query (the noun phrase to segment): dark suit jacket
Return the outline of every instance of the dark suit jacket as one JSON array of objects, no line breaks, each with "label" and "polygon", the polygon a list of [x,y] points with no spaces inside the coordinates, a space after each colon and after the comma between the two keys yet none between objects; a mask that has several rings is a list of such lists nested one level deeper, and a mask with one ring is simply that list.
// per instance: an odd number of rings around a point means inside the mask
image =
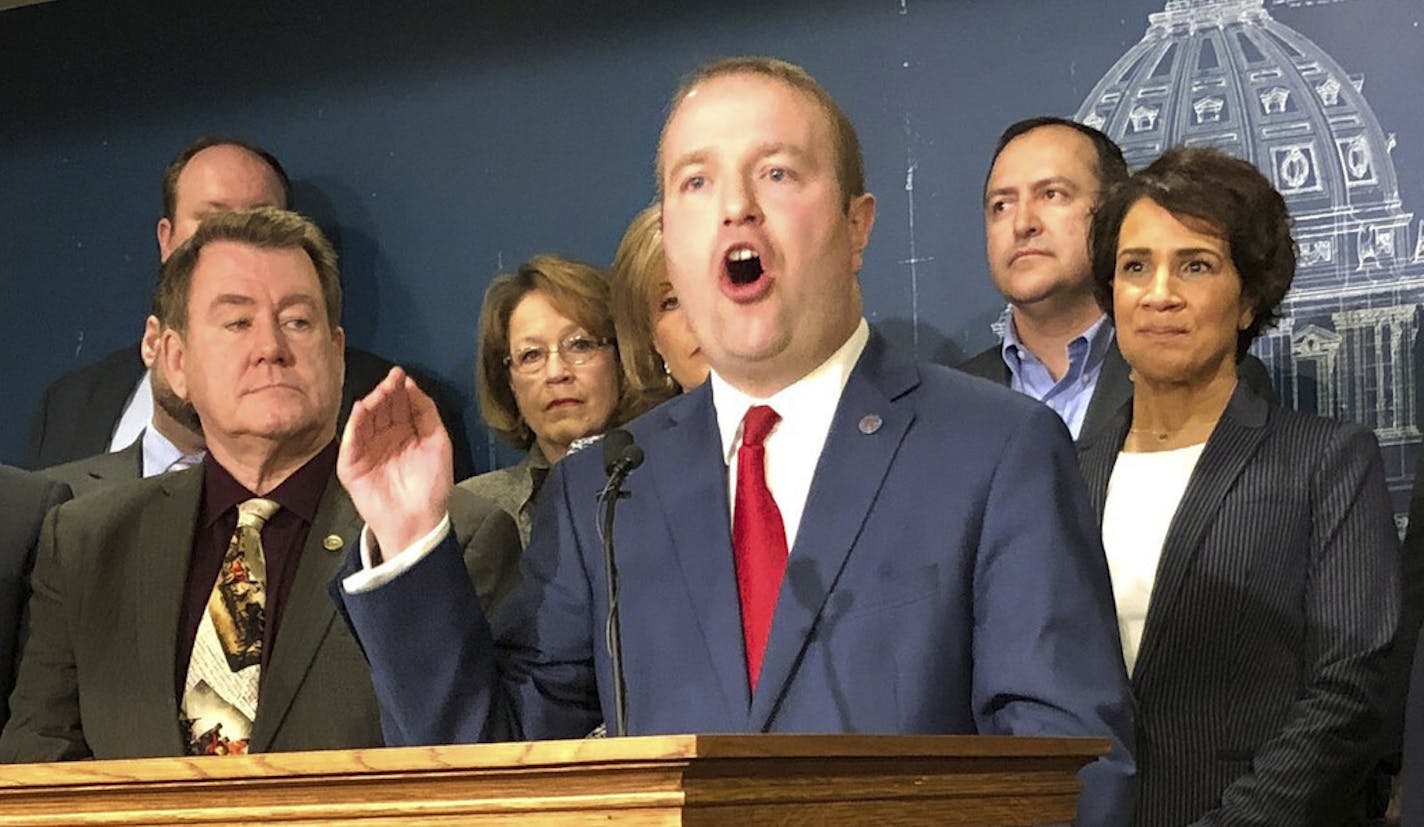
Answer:
[{"label": "dark suit jacket", "polygon": [[[203,468],[197,467],[90,494],[53,510],[44,524],[33,581],[32,631],[13,697],[13,716],[0,739],[0,760],[12,762],[183,755],[174,685],[176,639],[185,582],[202,495]],[[340,565],[344,554],[324,548],[335,535],[345,548],[356,548],[362,524],[346,494],[334,477],[325,492],[302,553],[266,671],[250,746],[256,752],[378,746],[382,744],[378,709],[365,659],[327,594],[326,585]],[[521,547],[513,521],[494,505],[467,494],[453,502],[452,517],[466,560],[459,576],[496,601],[511,588]]]},{"label": "dark suit jacket", "polygon": [[1419,653],[1419,646],[1424,643],[1424,635],[1420,635],[1420,626],[1424,616],[1424,452],[1421,452],[1410,503],[1408,528],[1403,543],[1402,553],[1405,571],[1405,587],[1402,620],[1401,646],[1396,661],[1396,702],[1407,690],[1408,698],[1404,713],[1403,762],[1401,789],[1405,827],[1424,827],[1424,654]]},{"label": "dark suit jacket", "polygon": [[1412,650],[1412,671],[1410,675],[1403,739],[1403,763],[1401,773],[1401,806],[1403,827],[1424,827],[1424,654],[1420,650],[1424,637],[1416,627],[1414,631],[1416,644]]},{"label": "dark suit jacket", "polygon": [[[48,386],[32,422],[28,468],[41,469],[107,452],[114,430],[135,387],[145,371],[137,344],[114,352],[94,364],[72,371]],[[453,445],[455,479],[462,480],[474,474],[474,468],[461,412],[449,388],[432,376],[413,370],[410,375],[434,398]],[[360,348],[348,347],[339,428],[343,426],[354,400],[363,397],[385,377],[393,363]]]},{"label": "dark suit jacket", "polygon": [[[1084,769],[1083,824],[1126,824],[1131,805],[1131,711],[1105,560],[1068,434],[1052,411],[1017,394],[940,366],[917,366],[874,332],[839,401],[790,556],[755,694],[748,687],[730,533],[726,471],[709,382],[628,425],[648,459],[629,479],[616,524],[630,732],[866,732],[1091,735],[1114,739],[1114,754]],[[342,598],[372,662],[390,740],[403,744],[582,736],[615,713],[603,628],[608,607],[593,495],[604,482],[600,451],[572,453],[554,467],[541,492],[520,590],[488,626],[474,593],[449,579],[461,563],[450,541],[384,587]]]},{"label": "dark suit jacket", "polygon": [[50,508],[70,498],[70,491],[61,483],[49,481],[35,474],[0,465],[0,727],[9,718],[8,702],[24,637],[23,609],[29,594],[29,579],[42,520]]},{"label": "dark suit jacket", "polygon": [[143,479],[143,463],[142,436],[129,446],[119,451],[98,454],[82,459],[43,469],[40,473],[45,477],[67,484],[76,497],[119,484]]},{"label": "dark suit jacket", "polygon": [[[1129,367],[1122,357],[1115,335],[1104,354],[1104,361],[1079,433],[1078,442],[1082,442],[1109,425],[1133,393]],[[1012,380],[1007,364],[1003,360],[1001,343],[997,343],[957,366],[960,370],[1008,386]],[[1268,373],[1260,360],[1249,354],[1238,364],[1238,374],[1241,380],[1258,395],[1269,401],[1275,400],[1273,387]]]},{"label": "dark suit jacket", "polygon": [[[1398,629],[1400,570],[1397,541],[1380,453],[1373,433],[1363,427],[1276,408],[1240,383],[1193,471],[1164,543],[1131,682],[1137,702],[1139,779],[1137,824],[1280,825],[1284,827],[1350,823],[1341,807],[1358,807],[1360,778],[1377,758],[1388,655]],[[1112,426],[1079,446],[1093,504],[1101,517],[1112,470],[1130,425],[1130,404]]]}]

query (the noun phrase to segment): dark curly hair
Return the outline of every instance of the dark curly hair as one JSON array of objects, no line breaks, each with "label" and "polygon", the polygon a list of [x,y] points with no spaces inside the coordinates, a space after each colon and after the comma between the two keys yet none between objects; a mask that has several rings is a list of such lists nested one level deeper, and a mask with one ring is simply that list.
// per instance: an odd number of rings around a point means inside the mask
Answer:
[{"label": "dark curly hair", "polygon": [[1110,318],[1113,313],[1113,288],[1120,231],[1127,212],[1140,200],[1149,199],[1179,218],[1194,219],[1228,242],[1231,259],[1241,281],[1242,292],[1253,305],[1253,321],[1238,336],[1236,356],[1239,362],[1259,332],[1279,319],[1279,306],[1290,287],[1296,266],[1295,245],[1291,235],[1291,221],[1284,199],[1254,165],[1214,148],[1180,146],[1169,149],[1154,162],[1108,190],[1095,213],[1090,239],[1093,287],[1096,300]]}]

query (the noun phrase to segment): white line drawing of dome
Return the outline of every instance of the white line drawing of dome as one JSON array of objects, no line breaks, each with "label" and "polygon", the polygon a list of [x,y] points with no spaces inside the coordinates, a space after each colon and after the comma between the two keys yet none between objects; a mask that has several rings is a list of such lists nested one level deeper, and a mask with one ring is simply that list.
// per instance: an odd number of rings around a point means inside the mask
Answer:
[{"label": "white line drawing of dome", "polygon": [[1252,350],[1269,366],[1281,404],[1365,424],[1375,429],[1383,450],[1398,523],[1402,531],[1420,443],[1415,350],[1424,298],[1424,221],[1411,244],[1413,213],[1403,209],[1392,154],[1396,137],[1384,132],[1364,94],[1364,78],[1351,75],[1317,44],[1271,17],[1262,0],[1169,0],[1162,11],[1149,14],[1146,34],[1107,71],[1079,107],[1075,119],[1103,130],[1121,145],[1130,166],[1138,169],[1175,144],[1211,145],[1253,162],[1279,188],[1291,210],[1299,253],[1297,274],[1279,326],[1263,335]]}]

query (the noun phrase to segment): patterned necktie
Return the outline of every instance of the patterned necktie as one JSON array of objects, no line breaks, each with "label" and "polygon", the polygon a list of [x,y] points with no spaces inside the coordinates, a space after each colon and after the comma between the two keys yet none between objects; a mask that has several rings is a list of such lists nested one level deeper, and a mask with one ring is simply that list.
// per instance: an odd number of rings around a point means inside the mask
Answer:
[{"label": "patterned necktie", "polygon": [[237,527],[227,549],[195,639],[184,687],[180,717],[188,755],[222,755],[245,754],[257,708],[264,626],[266,575],[260,531],[280,506],[274,501],[255,497],[239,504]]},{"label": "patterned necktie", "polygon": [[781,417],[769,406],[754,406],[747,411],[743,421],[742,443],[739,449],[733,523],[734,558],[739,590],[749,686],[755,691],[788,554],[785,530],[780,511],[766,483],[764,440]]}]

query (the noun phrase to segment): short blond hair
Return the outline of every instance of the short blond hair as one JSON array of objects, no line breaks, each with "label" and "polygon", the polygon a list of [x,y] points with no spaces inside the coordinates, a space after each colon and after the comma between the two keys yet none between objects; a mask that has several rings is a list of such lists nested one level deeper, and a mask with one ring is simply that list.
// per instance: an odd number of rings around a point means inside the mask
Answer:
[{"label": "short blond hair", "polygon": [[779,81],[807,95],[826,116],[830,124],[836,174],[844,205],[847,210],[851,201],[867,191],[862,150],[857,134],[851,121],[826,90],[803,67],[777,58],[754,56],[727,57],[704,65],[684,78],[670,100],[657,146],[655,172],[659,197],[663,196],[663,148],[668,126],[677,109],[694,88],[712,79],[736,75],[755,75]]},{"label": "short blond hair", "polygon": [[[616,340],[615,328],[611,314],[609,285],[602,270],[586,263],[552,254],[541,254],[533,257],[513,272],[496,275],[485,292],[478,325],[478,350],[476,369],[476,393],[482,419],[489,428],[516,447],[526,450],[534,441],[534,434],[520,415],[514,394],[506,358],[510,356],[509,321],[516,306],[528,295],[537,291],[543,293],[558,312],[578,324],[593,337]],[[620,408],[627,387],[622,370],[614,370]]]}]

